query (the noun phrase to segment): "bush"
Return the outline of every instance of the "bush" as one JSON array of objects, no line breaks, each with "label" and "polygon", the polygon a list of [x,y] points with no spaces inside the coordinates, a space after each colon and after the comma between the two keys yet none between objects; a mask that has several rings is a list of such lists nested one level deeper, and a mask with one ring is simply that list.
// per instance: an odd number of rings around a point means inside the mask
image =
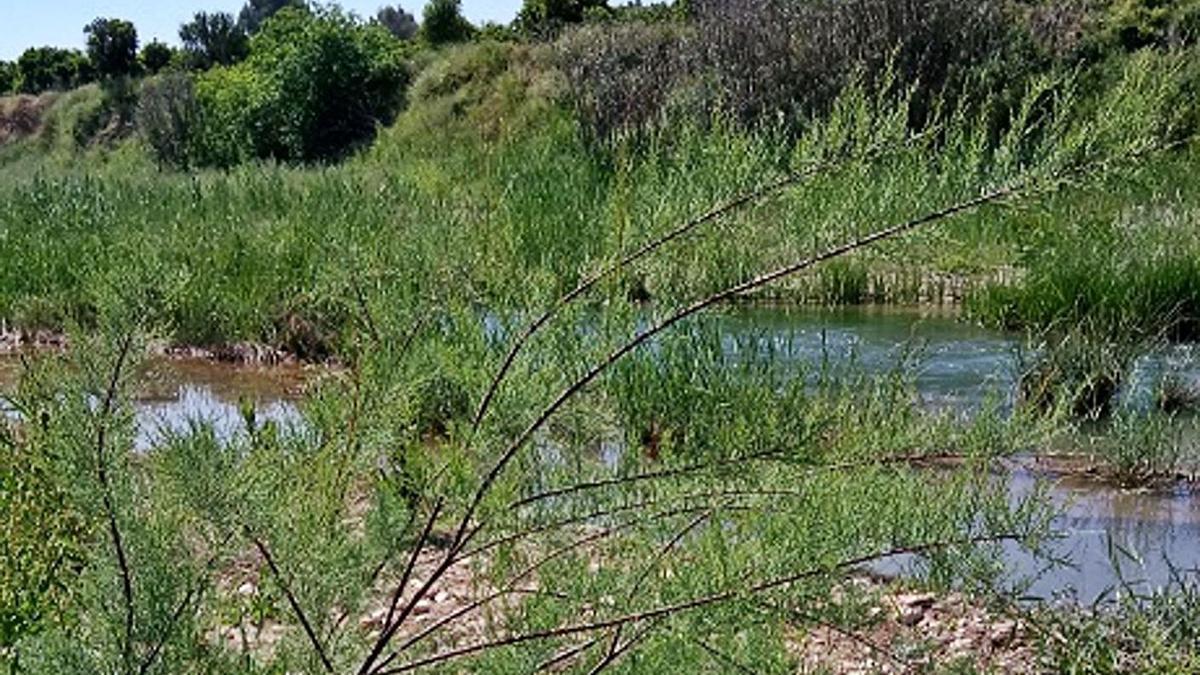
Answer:
[{"label": "bush", "polygon": [[794,130],[807,119],[824,115],[847,83],[860,74],[871,90],[884,86],[913,91],[912,126],[919,127],[927,122],[935,99],[955,105],[970,88],[978,100],[993,99],[998,90],[1020,92],[1034,55],[1028,32],[1000,0],[850,0],[697,0],[689,6],[691,21],[681,21],[663,11],[655,21],[625,21],[589,26],[562,37],[557,44],[586,128],[602,139],[622,129],[640,128],[662,116],[666,109],[688,99],[703,124],[717,107],[746,126],[780,126]]},{"label": "bush", "polygon": [[897,86],[918,86],[917,101],[929,101],[941,94],[952,97],[963,85],[968,69],[1001,57],[1013,41],[1001,3],[995,0],[868,0],[800,2],[775,2],[771,0],[696,0],[695,10],[700,33],[696,42],[704,62],[713,71],[730,112],[746,122],[824,111],[857,68],[876,77],[892,71]]},{"label": "bush", "polygon": [[433,45],[439,45],[466,41],[470,39],[474,31],[473,26],[461,15],[461,0],[432,0],[426,6],[423,13],[422,35],[427,42]]},{"label": "bush", "polygon": [[1200,3],[1193,0],[1166,1],[1162,0],[1118,0],[1110,5],[1104,19],[1104,30],[1107,42],[1131,51],[1151,46],[1166,47],[1192,43],[1198,38],[1196,29],[1200,27]]},{"label": "bush", "polygon": [[620,131],[642,127],[654,120],[666,107],[672,94],[695,73],[695,63],[689,63],[684,54],[688,44],[686,29],[676,24],[631,22],[622,24],[589,26],[566,35],[557,43],[562,69],[567,74],[578,113],[585,130],[593,139],[605,139]]},{"label": "bush", "polygon": [[187,74],[177,73],[146,81],[143,85],[136,114],[136,123],[140,136],[149,146],[160,163],[185,169],[191,163],[192,135],[196,129],[199,111],[192,79]]},{"label": "bush", "polygon": [[205,164],[228,165],[253,158],[308,161],[334,159],[373,137],[377,126],[391,121],[402,103],[404,90],[410,76],[403,47],[381,26],[364,26],[335,8],[311,14],[287,8],[268,21],[261,32],[251,40],[249,59],[232,67],[214,69],[198,77],[195,90],[201,112],[201,127],[196,137],[196,159]]},{"label": "bush", "polygon": [[160,41],[153,40],[142,48],[138,58],[141,66],[148,74],[155,75],[169,66],[175,57],[175,50]]}]

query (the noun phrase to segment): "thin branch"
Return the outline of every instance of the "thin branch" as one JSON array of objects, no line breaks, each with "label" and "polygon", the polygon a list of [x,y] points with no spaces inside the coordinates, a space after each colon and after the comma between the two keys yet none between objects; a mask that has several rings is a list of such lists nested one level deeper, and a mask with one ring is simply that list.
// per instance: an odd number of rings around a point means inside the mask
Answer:
[{"label": "thin branch", "polygon": [[[628,528],[679,515],[685,515],[706,509],[708,507],[691,507],[674,509],[631,520],[581,537],[548,553],[508,579],[504,587],[459,609],[427,627],[401,644],[379,665],[380,669],[385,668],[401,653],[446,625],[469,613],[498,599],[519,591],[515,587],[517,583],[530,576],[550,562],[568,553],[613,535]],[[470,555],[464,555],[459,561],[466,559]]]},{"label": "thin branch", "polygon": [[306,614],[301,607],[295,595],[276,564],[268,548],[263,541],[247,532],[252,542],[263,556],[295,615],[300,622],[305,633],[318,656],[326,672],[331,673],[335,672],[333,665]]},{"label": "thin branch", "polygon": [[124,606],[124,639],[122,649],[122,657],[126,672],[133,672],[134,648],[134,612],[135,606],[132,574],[117,517],[108,471],[106,451],[108,426],[116,401],[121,377],[131,351],[136,329],[131,329],[122,339],[98,415],[96,433],[96,471],[102,494],[102,502],[111,540],[117,561],[121,583]]},{"label": "thin branch", "polygon": [[440,498],[435,504],[417,541],[413,547],[400,581],[397,585],[390,601],[388,612],[379,637],[375,641],[371,651],[360,667],[358,674],[363,675],[369,671],[407,616],[407,610],[396,618],[396,611],[400,600],[414,571],[420,555],[428,542],[433,527],[444,506],[444,500]]},{"label": "thin branch", "polygon": [[755,675],[755,671],[741,663],[732,657],[714,648],[701,638],[691,638],[691,641],[698,646],[717,662],[732,667],[742,673],[746,673],[750,675]]},{"label": "thin branch", "polygon": [[699,463],[639,474],[621,476],[574,484],[560,488],[551,489],[519,499],[509,504],[509,509],[514,510],[534,503],[583,491],[618,485],[626,485],[639,482],[696,473],[710,469],[714,470],[756,461],[773,459],[782,456],[781,451],[772,450],[715,462]]},{"label": "thin branch", "polygon": [[[630,602],[654,569],[658,567],[662,560],[693,530],[709,519],[718,508],[714,506],[692,519],[661,547],[655,556],[646,564],[641,573],[635,580],[627,595],[626,606]],[[604,658],[592,670],[588,675],[595,675],[614,661],[620,653],[620,639],[624,625],[619,625],[613,629],[609,650]]]},{"label": "thin branch", "polygon": [[592,622],[575,624],[510,636],[491,641],[469,645],[434,654],[395,668],[380,671],[380,675],[406,672],[496,648],[608,629],[624,624],[649,620],[695,610],[730,601],[748,595],[755,595],[787,586],[808,579],[902,555],[918,555],[945,548],[1019,540],[1021,535],[1010,533],[984,535],[948,541],[934,542],[898,547],[845,560],[829,566],[810,569],[800,572],[759,582],[744,588],[721,591],[673,604]]},{"label": "thin branch", "polygon": [[614,647],[590,670],[588,675],[597,675],[612,665],[624,654],[647,637],[652,631],[665,617],[658,617],[648,621],[639,631],[619,646],[614,641]]},{"label": "thin branch", "polygon": [[573,659],[600,642],[601,638],[597,636],[563,650],[538,664],[532,671],[534,673],[541,673],[549,671],[552,667],[569,660]]},{"label": "thin branch", "polygon": [[519,451],[549,420],[567,402],[609,368],[655,336],[687,318],[721,302],[775,282],[828,260],[840,257],[878,242],[898,236],[924,225],[948,218],[1009,197],[1028,187],[1028,185],[998,188],[976,197],[880,230],[829,249],[817,255],[776,269],[727,288],[695,302],[635,336],[564,389],[508,447],[481,482],[463,515],[455,540],[465,533],[474,514],[493,484]]},{"label": "thin branch", "polygon": [[[516,509],[544,500],[595,489],[697,473],[707,470],[716,470],[754,461],[783,460],[783,452],[773,450],[715,462],[700,463],[639,474],[621,476],[574,484],[537,493],[509,503],[509,509]],[[808,470],[812,472],[842,471],[880,465],[913,464],[925,461],[962,460],[968,456],[961,453],[915,453],[909,454],[812,466]]]},{"label": "thin branch", "polygon": [[167,626],[158,640],[142,661],[138,669],[139,675],[145,675],[154,664],[160,652],[165,646],[187,607],[191,604],[193,597],[196,597],[198,602],[203,589],[204,579],[198,579],[195,585],[190,588],[170,616]]},{"label": "thin branch", "polygon": [[791,173],[779,179],[733,198],[688,221],[663,235],[650,241],[582,280],[576,287],[562,296],[532,322],[528,324],[514,341],[481,401],[473,421],[472,434],[478,430],[494,398],[520,352],[532,337],[561,310],[604,279],[688,233],[700,226],[715,220],[748,204],[754,203],[771,194],[837,167],[837,162],[823,162],[803,171]]}]

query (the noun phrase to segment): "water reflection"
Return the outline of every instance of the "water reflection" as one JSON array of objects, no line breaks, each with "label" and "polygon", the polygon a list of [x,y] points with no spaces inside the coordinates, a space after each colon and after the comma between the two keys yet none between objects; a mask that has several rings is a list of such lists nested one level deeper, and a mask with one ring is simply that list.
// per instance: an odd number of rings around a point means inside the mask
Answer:
[{"label": "water reflection", "polygon": [[[148,451],[170,434],[186,433],[194,423],[210,424],[218,438],[227,440],[246,430],[242,406],[253,406],[257,425],[270,422],[284,429],[296,427],[302,423],[297,404],[305,384],[313,375],[312,371],[297,367],[275,367],[269,368],[241,367],[199,359],[152,359],[138,376],[139,389],[135,398],[135,450]],[[3,391],[14,386],[20,374],[20,361],[14,358],[0,358],[0,407],[8,416],[17,416],[16,411],[3,399]]]}]

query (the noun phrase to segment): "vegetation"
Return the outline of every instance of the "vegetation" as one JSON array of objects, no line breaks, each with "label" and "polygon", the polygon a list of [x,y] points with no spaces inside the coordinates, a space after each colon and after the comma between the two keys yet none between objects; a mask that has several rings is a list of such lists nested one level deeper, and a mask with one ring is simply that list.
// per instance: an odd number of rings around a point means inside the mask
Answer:
[{"label": "vegetation", "polygon": [[[367,21],[330,7],[252,0],[238,16],[200,13],[181,29],[182,53],[153,42],[139,53],[131,24],[103,18],[90,25],[89,56],[41,50],[16,67],[15,87],[28,92],[105,81],[0,106],[0,321],[25,331],[69,332],[71,349],[31,360],[1,417],[0,660],[14,672],[399,672],[418,668],[521,673],[552,666],[583,672],[795,671],[798,632],[829,624],[852,633],[867,621],[831,606],[851,571],[895,556],[915,559],[929,588],[969,590],[990,601],[1008,582],[996,560],[1005,545],[1040,553],[1055,514],[1041,494],[1013,501],[993,460],[1047,446],[1080,417],[1111,432],[1088,448],[1128,484],[1144,485],[1175,471],[1185,453],[1174,437],[1185,397],[1164,381],[1156,410],[1135,411],[1116,402],[1139,356],[1164,341],[1194,339],[1200,325],[1196,71],[1192,3],[814,2],[691,2],[666,8],[530,1],[511,27],[477,30],[454,0],[427,4],[420,27],[398,6]],[[965,293],[969,317],[1031,335],[1019,407],[988,406],[968,419],[915,407],[914,372],[905,362],[883,377],[827,363],[792,364],[764,340],[730,338],[706,314],[734,301],[929,303]],[[309,362],[335,362],[305,395],[295,428],[262,423],[247,402],[240,432],[225,438],[202,420],[134,453],[139,364],[151,339],[187,346],[261,342]],[[1152,599],[1099,613],[1030,613],[1051,636],[1037,645],[1050,670],[1102,671],[1110,661],[1187,671],[1198,649],[1181,622],[1192,608]],[[1103,638],[1126,623],[1138,629],[1116,648]],[[1061,637],[1094,650],[1086,661],[1062,647]]]}]

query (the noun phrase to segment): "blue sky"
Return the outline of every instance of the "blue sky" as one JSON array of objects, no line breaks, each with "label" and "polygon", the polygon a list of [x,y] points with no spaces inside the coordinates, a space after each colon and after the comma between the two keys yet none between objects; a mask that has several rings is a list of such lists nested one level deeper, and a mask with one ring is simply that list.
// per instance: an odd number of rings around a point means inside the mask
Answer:
[{"label": "blue sky", "polygon": [[[178,44],[177,28],[197,11],[228,11],[236,14],[245,0],[0,0],[0,60],[13,60],[28,47],[45,45],[82,48],[84,44],[83,26],[98,16],[122,18],[134,22],[143,44],[155,38],[171,44]],[[473,22],[492,21],[507,23],[514,17],[522,0],[462,0],[463,12]],[[365,16],[373,14],[380,6],[396,0],[341,0],[340,6]],[[419,16],[425,0],[410,0],[399,2],[408,11]]]}]

